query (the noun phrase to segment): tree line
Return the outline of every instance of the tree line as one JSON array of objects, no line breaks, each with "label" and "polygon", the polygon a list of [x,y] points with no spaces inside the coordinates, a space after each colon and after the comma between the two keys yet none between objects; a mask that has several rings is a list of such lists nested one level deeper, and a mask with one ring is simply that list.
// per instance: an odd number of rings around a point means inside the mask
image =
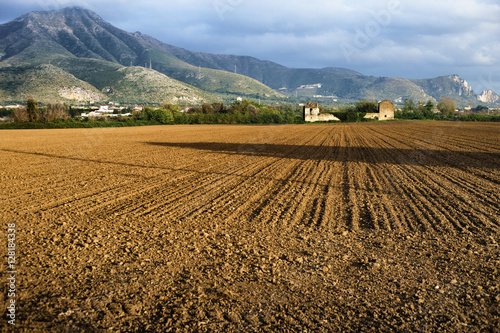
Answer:
[{"label": "tree line", "polygon": [[[257,103],[249,100],[235,101],[229,105],[221,103],[206,103],[202,105],[183,109],[179,105],[167,103],[162,105],[158,108],[147,106],[141,111],[133,111],[131,117],[125,117],[118,114],[116,118],[111,119],[104,116],[92,119],[86,118],[79,118],[79,111],[60,103],[41,106],[32,98],[28,98],[25,106],[12,111],[9,115],[14,120],[14,124],[3,124],[0,128],[29,128],[74,127],[128,126],[166,124],[294,124],[303,123],[303,110],[302,106],[280,105],[270,106]],[[426,103],[406,99],[402,108],[395,111],[395,119],[425,119],[448,120],[481,121],[500,121],[500,115],[469,114],[455,117],[455,103],[449,98],[444,98],[436,105],[430,100]],[[333,109],[320,106],[320,113],[332,113],[343,122],[352,122],[371,121],[364,118],[367,113],[374,113],[378,111],[378,102],[363,100],[354,104]],[[483,111],[488,108],[479,105],[474,111]],[[440,113],[434,113],[435,109],[439,109]]]},{"label": "tree line", "polygon": [[173,104],[166,104],[157,109],[149,107],[145,107],[141,113],[134,116],[138,120],[156,121],[163,124],[258,124],[290,124],[302,122],[302,109],[298,107],[286,106],[279,105],[273,106],[265,106],[249,100],[234,101],[231,105],[225,105],[222,103],[207,103],[200,106],[192,107],[186,110],[181,110],[180,106]]},{"label": "tree line", "polygon": [[68,110],[67,106],[62,103],[51,104],[51,102],[44,107],[39,107],[38,102],[32,98],[28,98],[25,106],[12,110],[11,116],[15,122],[21,123],[24,122],[53,122],[57,120],[65,121],[70,118],[70,114]]},{"label": "tree line", "polygon": [[[471,113],[458,116],[455,115],[456,107],[454,101],[448,97],[444,97],[436,105],[430,100],[426,103],[420,101],[415,103],[412,99],[405,99],[403,107],[399,110],[395,112],[395,119],[424,119],[447,120],[478,121],[498,121],[500,120],[498,115],[483,115],[477,113],[488,111],[488,107],[480,105],[471,109]],[[440,112],[435,112],[436,110]]]}]

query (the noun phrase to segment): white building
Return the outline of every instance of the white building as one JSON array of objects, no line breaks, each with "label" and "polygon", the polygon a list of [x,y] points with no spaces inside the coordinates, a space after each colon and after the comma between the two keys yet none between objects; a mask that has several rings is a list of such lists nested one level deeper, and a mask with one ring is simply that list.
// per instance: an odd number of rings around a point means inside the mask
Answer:
[{"label": "white building", "polygon": [[113,110],[110,110],[108,106],[106,105],[101,105],[99,109],[94,112],[99,113],[113,113]]}]

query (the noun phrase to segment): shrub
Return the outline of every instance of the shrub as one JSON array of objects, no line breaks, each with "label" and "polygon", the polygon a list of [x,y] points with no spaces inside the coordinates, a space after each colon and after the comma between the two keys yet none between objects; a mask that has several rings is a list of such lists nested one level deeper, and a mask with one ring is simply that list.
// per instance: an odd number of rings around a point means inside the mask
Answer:
[{"label": "shrub", "polygon": [[143,116],[144,120],[152,121],[156,121],[162,124],[173,124],[174,122],[174,118],[172,112],[168,110],[162,109],[153,109],[149,107],[144,108]]},{"label": "shrub", "polygon": [[162,124],[173,124],[174,122],[174,118],[172,112],[168,110],[162,109],[157,109],[156,112],[156,116],[154,120],[155,120],[161,123]]},{"label": "shrub", "polygon": [[47,122],[53,122],[57,120],[67,120],[69,117],[69,113],[65,105],[61,103],[53,104],[49,103],[46,107],[44,111],[42,113],[41,120]]},{"label": "shrub", "polygon": [[28,117],[30,122],[37,121],[39,117],[38,102],[34,99],[30,97],[29,97],[27,101],[27,108],[26,106]]},{"label": "shrub", "polygon": [[14,109],[12,113],[12,117],[14,121],[15,122],[19,123],[20,122],[28,122],[29,120],[29,116],[26,108],[25,107],[21,107],[21,108]]},{"label": "shrub", "polygon": [[366,116],[366,112],[334,112],[333,115],[340,119],[341,122],[361,122],[368,121],[368,120],[364,118]]},{"label": "shrub", "polygon": [[358,113],[374,113],[378,112],[378,104],[375,102],[364,100],[360,101],[355,103],[355,111]]}]

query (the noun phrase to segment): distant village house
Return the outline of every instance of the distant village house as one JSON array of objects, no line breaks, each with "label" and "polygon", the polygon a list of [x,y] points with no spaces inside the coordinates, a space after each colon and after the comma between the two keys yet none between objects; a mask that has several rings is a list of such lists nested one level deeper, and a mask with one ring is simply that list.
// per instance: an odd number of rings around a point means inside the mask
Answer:
[{"label": "distant village house", "polygon": [[[93,111],[89,113],[83,113],[82,112],[81,117],[116,117],[120,116],[118,114],[114,114],[114,110],[109,108],[109,106],[105,105],[101,105],[99,109],[95,111]],[[133,115],[130,113],[124,113],[126,114],[121,114],[121,116],[128,116]]]}]

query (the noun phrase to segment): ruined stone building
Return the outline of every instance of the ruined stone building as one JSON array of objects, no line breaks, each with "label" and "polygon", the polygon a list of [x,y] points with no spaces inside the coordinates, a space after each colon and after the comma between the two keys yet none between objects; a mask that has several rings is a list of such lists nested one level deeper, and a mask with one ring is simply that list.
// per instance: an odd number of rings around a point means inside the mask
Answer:
[{"label": "ruined stone building", "polygon": [[325,121],[323,122],[332,121],[340,121],[340,119],[339,119],[333,115],[329,114],[320,114],[320,110],[318,104],[319,103],[306,103],[304,107],[303,116],[304,121],[307,122],[312,122]]},{"label": "ruined stone building", "polygon": [[376,117],[380,121],[394,119],[394,103],[388,100],[384,100],[384,101],[378,103],[378,112],[376,113],[369,113],[364,117],[366,118],[375,119]]},{"label": "ruined stone building", "polygon": [[[329,114],[320,114],[318,103],[306,103],[303,110],[303,118],[305,122],[320,122],[337,121],[341,120],[333,115]],[[383,101],[378,103],[378,112],[372,113],[367,113],[365,118],[372,119],[377,119],[380,121],[394,119],[394,103],[388,100]]]}]

